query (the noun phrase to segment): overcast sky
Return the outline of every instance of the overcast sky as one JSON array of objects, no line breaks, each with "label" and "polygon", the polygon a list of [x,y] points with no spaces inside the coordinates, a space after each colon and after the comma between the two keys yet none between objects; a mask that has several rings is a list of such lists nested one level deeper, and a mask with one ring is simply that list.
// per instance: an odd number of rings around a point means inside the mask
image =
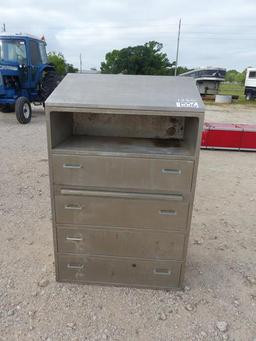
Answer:
[{"label": "overcast sky", "polygon": [[101,62],[108,51],[134,45],[143,44],[151,39],[162,43],[170,61],[175,60],[178,23],[180,17],[182,21],[179,65],[191,67],[208,66],[217,66],[242,70],[248,66],[256,66],[256,0],[205,1],[205,0],[86,0],[61,1],[51,0],[38,1],[19,0],[0,0],[0,22],[5,22],[7,31],[12,33],[25,32],[40,36],[45,35],[48,51],[62,52],[69,63],[79,66],[79,54],[82,53],[83,67],[87,69],[94,67],[99,68]]}]

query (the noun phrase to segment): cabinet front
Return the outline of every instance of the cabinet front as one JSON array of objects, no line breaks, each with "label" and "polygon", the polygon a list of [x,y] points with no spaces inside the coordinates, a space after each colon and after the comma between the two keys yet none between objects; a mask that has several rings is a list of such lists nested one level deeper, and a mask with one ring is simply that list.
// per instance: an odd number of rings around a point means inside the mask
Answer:
[{"label": "cabinet front", "polygon": [[164,288],[179,287],[179,282],[182,263],[173,261],[149,261],[137,259],[125,259],[106,257],[94,257],[74,255],[58,255],[58,269],[59,267],[58,279],[64,281],[105,284],[128,285],[141,287]]},{"label": "cabinet front", "polygon": [[53,165],[54,183],[61,185],[79,186],[84,187],[112,188],[159,191],[190,191],[193,172],[193,161],[185,160],[168,160],[118,157],[108,157],[69,155],[53,155]]},{"label": "cabinet front", "polygon": [[94,255],[99,255],[125,257],[151,258],[182,260],[183,256],[184,241],[185,237],[183,233],[173,232],[159,232],[150,230],[145,232],[145,230],[125,229],[98,228],[76,227],[64,227],[62,226],[57,228],[58,252],[61,253],[78,253]]},{"label": "cabinet front", "polygon": [[69,224],[90,225],[115,227],[142,228],[165,230],[180,230],[184,231],[186,227],[189,205],[181,195],[166,195],[164,199],[158,199],[164,197],[154,195],[125,193],[125,196],[121,193],[97,192],[90,191],[68,190],[63,189],[62,193],[71,193],[74,195],[62,195],[60,194],[55,196],[56,224]]}]

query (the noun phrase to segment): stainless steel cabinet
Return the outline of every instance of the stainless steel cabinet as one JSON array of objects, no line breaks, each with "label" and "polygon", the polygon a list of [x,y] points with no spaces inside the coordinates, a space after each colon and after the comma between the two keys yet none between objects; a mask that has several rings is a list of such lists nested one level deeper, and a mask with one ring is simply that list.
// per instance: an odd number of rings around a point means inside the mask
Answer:
[{"label": "stainless steel cabinet", "polygon": [[46,110],[52,207],[56,276],[58,281],[134,286],[138,287],[161,288],[181,287],[183,282],[194,195],[196,180],[204,107],[193,80],[179,77],[106,75],[80,75],[69,75],[64,79],[46,102]]}]

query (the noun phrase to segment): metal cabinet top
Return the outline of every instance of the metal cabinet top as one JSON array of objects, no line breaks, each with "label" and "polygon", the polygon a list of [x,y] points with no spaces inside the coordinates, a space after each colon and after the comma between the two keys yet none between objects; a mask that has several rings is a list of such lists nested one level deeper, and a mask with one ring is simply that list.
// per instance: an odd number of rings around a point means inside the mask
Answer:
[{"label": "metal cabinet top", "polygon": [[178,112],[193,112],[197,113],[204,112],[204,105],[202,101],[195,82],[192,78],[166,76],[117,75],[101,74],[68,74],[62,81],[51,95],[46,102],[46,108],[56,107],[67,108],[82,108],[132,110],[136,110]]}]

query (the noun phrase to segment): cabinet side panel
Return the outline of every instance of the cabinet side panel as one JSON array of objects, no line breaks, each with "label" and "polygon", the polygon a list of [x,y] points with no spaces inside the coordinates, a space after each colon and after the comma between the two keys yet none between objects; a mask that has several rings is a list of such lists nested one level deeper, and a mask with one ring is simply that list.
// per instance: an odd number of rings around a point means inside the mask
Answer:
[{"label": "cabinet side panel", "polygon": [[[55,209],[54,196],[53,175],[53,170],[52,153],[52,149],[53,143],[52,138],[54,134],[53,134],[52,130],[53,128],[51,124],[51,110],[47,108],[45,111],[46,117],[47,138],[48,152],[49,177],[50,192],[51,202],[51,207],[52,227],[53,237],[54,257],[55,271],[55,275],[57,282],[59,279],[59,271],[57,253],[57,232],[56,228]],[[56,130],[56,121],[54,125],[54,126]],[[56,134],[55,137],[56,139]]]},{"label": "cabinet side panel", "polygon": [[49,115],[50,127],[50,134],[51,140],[50,147],[53,148],[57,146],[59,144],[64,141],[73,134],[73,113],[67,112],[54,112],[50,111],[48,115]]},{"label": "cabinet side panel", "polygon": [[180,285],[178,286],[182,287],[183,286],[185,270],[186,266],[186,260],[188,248],[189,237],[190,233],[193,208],[195,192],[196,184],[199,159],[201,140],[202,133],[204,120],[204,113],[203,115],[202,113],[198,115],[198,119],[196,122],[195,120],[191,120],[189,128],[190,132],[191,131],[188,138],[189,140],[194,139],[193,134],[197,135],[196,136],[195,145],[195,158],[193,174],[192,178],[191,191],[191,195],[187,224],[187,232],[185,240],[184,251],[185,252],[184,257],[185,260],[183,265],[181,269],[180,281]]}]

